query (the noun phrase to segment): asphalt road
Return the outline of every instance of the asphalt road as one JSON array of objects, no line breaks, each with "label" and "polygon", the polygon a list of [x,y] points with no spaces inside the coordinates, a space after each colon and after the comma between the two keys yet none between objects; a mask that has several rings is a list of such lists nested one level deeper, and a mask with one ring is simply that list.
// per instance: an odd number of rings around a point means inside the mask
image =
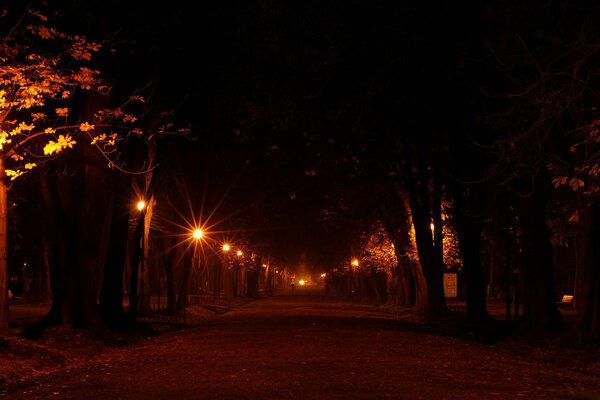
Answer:
[{"label": "asphalt road", "polygon": [[366,307],[322,296],[294,295],[256,300],[227,313],[203,320],[195,327],[148,338],[132,346],[109,349],[68,369],[64,369],[17,385],[0,398],[21,399],[145,399],[212,399],[270,399],[517,399],[600,399],[600,383],[597,377],[526,359],[499,347],[415,330],[385,314]]}]

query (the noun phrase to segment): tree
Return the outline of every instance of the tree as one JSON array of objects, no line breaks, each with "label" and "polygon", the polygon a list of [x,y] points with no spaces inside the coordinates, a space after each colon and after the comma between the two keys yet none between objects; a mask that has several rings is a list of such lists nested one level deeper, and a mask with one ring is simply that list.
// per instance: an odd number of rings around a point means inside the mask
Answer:
[{"label": "tree", "polygon": [[[86,143],[97,150],[102,161],[112,167],[116,166],[113,152],[121,133],[141,133],[131,125],[138,119],[121,107],[110,109],[101,107],[102,103],[97,99],[91,102],[89,95],[93,93],[102,96],[108,94],[109,89],[100,78],[100,71],[89,67],[93,55],[101,50],[101,44],[89,40],[84,36],[61,31],[57,22],[51,19],[42,7],[26,5],[3,10],[0,49],[0,159],[0,337],[6,335],[8,327],[6,244],[8,179],[13,180],[30,170],[72,149],[78,144]],[[131,101],[142,101],[142,97],[132,97]]]}]

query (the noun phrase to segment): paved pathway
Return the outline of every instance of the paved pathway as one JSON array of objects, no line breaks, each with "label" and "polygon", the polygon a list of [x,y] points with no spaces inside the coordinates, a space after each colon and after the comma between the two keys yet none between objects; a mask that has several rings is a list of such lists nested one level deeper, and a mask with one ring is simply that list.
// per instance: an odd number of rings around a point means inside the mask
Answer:
[{"label": "paved pathway", "polygon": [[84,360],[70,368],[37,378],[9,389],[3,398],[14,400],[55,399],[142,399],[147,400],[232,399],[341,399],[585,399],[600,398],[600,381],[596,377],[529,360],[505,351],[499,347],[411,330],[407,325],[371,308],[321,296],[302,296],[294,295],[256,300],[225,314],[205,319],[196,327],[150,338],[129,347],[109,349],[89,360]]}]

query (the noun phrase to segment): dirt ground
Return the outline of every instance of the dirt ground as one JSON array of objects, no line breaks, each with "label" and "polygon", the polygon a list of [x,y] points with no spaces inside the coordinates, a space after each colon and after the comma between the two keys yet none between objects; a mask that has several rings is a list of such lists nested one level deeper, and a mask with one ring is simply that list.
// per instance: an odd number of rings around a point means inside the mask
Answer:
[{"label": "dirt ground", "polygon": [[239,304],[224,315],[198,308],[191,310],[187,327],[153,325],[146,335],[131,343],[105,344],[80,332],[68,332],[57,328],[41,332],[36,338],[26,339],[19,335],[25,325],[14,327],[8,345],[0,348],[0,398],[25,399],[312,399],[600,399],[600,351],[595,348],[566,347],[556,340],[544,343],[520,339],[486,343],[454,336],[442,330],[417,323],[410,314],[377,307],[355,304],[324,296],[297,294],[293,296],[277,296]]}]

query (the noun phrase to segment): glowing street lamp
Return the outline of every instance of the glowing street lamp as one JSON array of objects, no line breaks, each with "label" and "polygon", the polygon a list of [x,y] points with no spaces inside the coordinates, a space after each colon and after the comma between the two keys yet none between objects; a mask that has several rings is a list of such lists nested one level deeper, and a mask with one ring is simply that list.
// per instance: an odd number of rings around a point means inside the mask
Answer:
[{"label": "glowing street lamp", "polygon": [[193,238],[197,240],[200,240],[203,236],[203,231],[200,229],[195,229],[192,234]]},{"label": "glowing street lamp", "polygon": [[240,250],[237,251],[237,256],[240,257],[243,255],[243,252]]},{"label": "glowing street lamp", "polygon": [[140,200],[137,204],[137,209],[140,211],[144,210],[146,206],[146,204],[144,200]]},{"label": "glowing street lamp", "polygon": [[359,266],[359,262],[358,259],[353,259],[351,263],[352,266],[357,267]]},{"label": "glowing street lamp", "polygon": [[230,248],[229,244],[225,243],[227,244],[224,244],[222,248],[223,250],[223,251],[227,252],[231,249]]}]

